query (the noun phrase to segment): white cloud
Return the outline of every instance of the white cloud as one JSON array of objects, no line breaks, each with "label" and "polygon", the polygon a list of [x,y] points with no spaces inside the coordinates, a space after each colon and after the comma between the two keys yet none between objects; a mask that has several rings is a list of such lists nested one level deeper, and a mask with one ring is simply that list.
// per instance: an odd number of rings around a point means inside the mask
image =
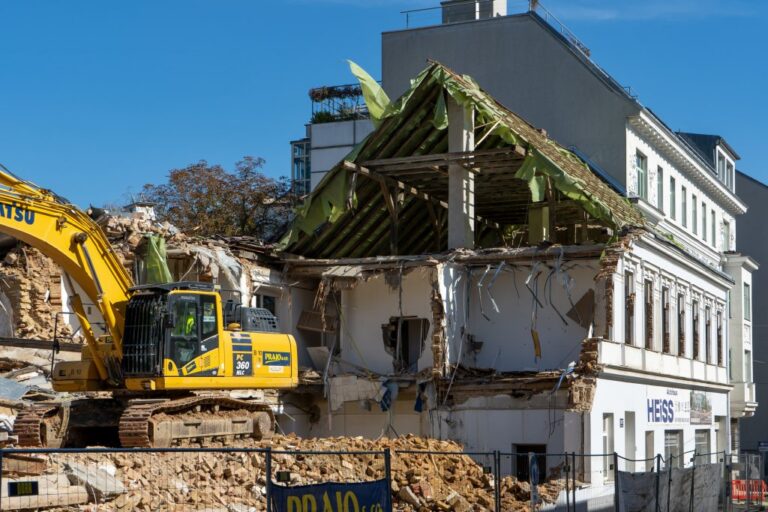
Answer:
[{"label": "white cloud", "polygon": [[662,19],[668,19],[722,17],[739,17],[751,15],[753,10],[746,1],[734,0],[623,0],[619,1],[579,0],[546,0],[541,3],[554,15],[565,20],[605,21],[616,20],[629,20],[642,21]]}]

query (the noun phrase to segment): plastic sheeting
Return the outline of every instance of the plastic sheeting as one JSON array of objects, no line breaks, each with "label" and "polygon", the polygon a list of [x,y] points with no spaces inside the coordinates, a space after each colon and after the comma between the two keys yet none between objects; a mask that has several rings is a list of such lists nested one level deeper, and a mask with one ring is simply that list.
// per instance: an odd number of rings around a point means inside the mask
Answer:
[{"label": "plastic sheeting", "polygon": [[722,488],[722,468],[720,464],[708,464],[682,469],[676,468],[653,472],[633,473],[618,471],[619,512],[689,512],[693,510],[700,512],[717,512],[719,495]]},{"label": "plastic sheeting", "polygon": [[166,255],[166,243],[164,238],[158,235],[147,235],[147,246],[144,261],[146,266],[147,282],[151,284],[164,283],[169,283],[173,281],[172,276],[168,267]]}]

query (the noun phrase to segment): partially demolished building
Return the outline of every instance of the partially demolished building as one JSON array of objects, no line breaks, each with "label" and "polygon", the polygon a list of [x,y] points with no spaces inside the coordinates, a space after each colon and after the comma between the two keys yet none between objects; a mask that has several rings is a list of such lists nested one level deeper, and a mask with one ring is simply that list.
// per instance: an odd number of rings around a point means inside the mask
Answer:
[{"label": "partially demolished building", "polygon": [[[433,62],[386,113],[370,136],[324,177],[307,200],[282,245],[283,277],[289,284],[290,317],[281,317],[281,325],[294,330],[304,361],[320,373],[325,398],[313,398],[323,419],[317,424],[300,421],[302,411],[290,410],[300,433],[379,435],[386,431],[409,432],[459,440],[472,450],[613,453],[632,459],[674,454],[679,462],[693,454],[729,450],[732,387],[727,368],[732,352],[744,349],[728,335],[742,324],[727,312],[734,275],[689,252],[675,237],[646,221],[648,214],[623,197],[612,181],[498,103],[470,79]],[[612,459],[587,459],[581,474],[596,483],[611,478]],[[748,280],[749,265],[738,265]]]}]

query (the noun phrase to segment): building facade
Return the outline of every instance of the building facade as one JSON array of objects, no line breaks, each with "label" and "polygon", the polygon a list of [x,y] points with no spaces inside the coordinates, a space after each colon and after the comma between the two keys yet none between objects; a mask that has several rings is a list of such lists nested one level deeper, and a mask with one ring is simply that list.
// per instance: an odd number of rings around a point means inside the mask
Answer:
[{"label": "building facade", "polygon": [[[695,371],[674,366],[673,376],[735,385],[730,415],[733,421],[752,415],[757,405],[751,371],[752,351],[751,321],[737,316],[734,311],[742,311],[749,296],[741,292],[755,266],[753,261],[736,253],[736,218],[746,212],[746,204],[736,195],[735,168],[739,156],[721,136],[674,132],[594,61],[588,48],[541,5],[533,2],[529,11],[503,16],[483,16],[478,11],[444,24],[383,33],[382,38],[382,84],[391,97],[401,93],[408,85],[408,77],[417,72],[426,59],[437,60],[461,73],[468,73],[501,102],[537,126],[544,127],[551,137],[580,155],[623,194],[635,201],[649,223],[682,247],[701,266],[685,283],[663,278],[663,272],[653,272],[653,263],[638,260],[628,268],[624,283],[617,283],[635,303],[652,301],[629,319],[642,338],[653,332],[653,341],[641,340],[650,347],[694,359]],[[726,355],[696,345],[730,336],[733,358],[730,378],[724,370],[704,372],[697,361],[717,362],[721,369]],[[668,375],[670,368],[657,366],[652,356],[644,370]],[[646,309],[655,313],[654,324],[664,317],[667,331],[661,325],[647,325]],[[716,290],[699,280],[721,282]],[[686,435],[686,445],[693,443],[694,434]],[[525,79],[518,79],[520,69],[525,69]],[[657,333],[671,340],[663,343]]]}]

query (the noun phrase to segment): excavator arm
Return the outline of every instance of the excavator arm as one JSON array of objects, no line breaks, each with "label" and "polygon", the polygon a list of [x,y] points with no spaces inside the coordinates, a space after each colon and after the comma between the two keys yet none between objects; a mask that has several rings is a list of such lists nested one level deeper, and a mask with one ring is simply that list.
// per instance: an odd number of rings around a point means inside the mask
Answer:
[{"label": "excavator arm", "polygon": [[[20,240],[39,250],[60,266],[85,294],[89,302],[96,306],[104,319],[106,329],[112,340],[114,354],[121,359],[125,308],[129,298],[132,281],[101,229],[91,218],[78,208],[55,194],[17,177],[0,165],[0,232]],[[115,375],[110,369],[110,362],[99,356],[97,342],[87,318],[83,299],[71,285],[75,293],[70,304],[79,320],[101,381],[115,381]]]}]

